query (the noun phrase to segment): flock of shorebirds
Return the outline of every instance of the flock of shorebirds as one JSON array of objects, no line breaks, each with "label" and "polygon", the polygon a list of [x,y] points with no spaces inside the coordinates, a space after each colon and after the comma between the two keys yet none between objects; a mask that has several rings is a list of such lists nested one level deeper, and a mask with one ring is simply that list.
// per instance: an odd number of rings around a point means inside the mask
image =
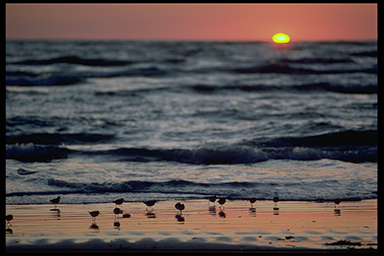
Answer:
[{"label": "flock of shorebirds", "polygon": [[[124,203],[124,197],[113,201],[116,206],[113,211],[115,217],[120,215],[124,218],[129,218],[132,216],[129,213],[123,214],[123,210],[119,208]],[[223,210],[223,206],[226,202],[227,198],[218,198],[215,196],[211,196],[213,197],[209,197],[209,202],[214,204],[210,207],[215,207],[216,200],[220,204],[219,208]],[[185,208],[185,205],[179,202],[175,204],[175,208],[179,211],[178,212],[175,217],[180,221],[184,221],[184,218],[182,216],[182,212]],[[155,200],[151,200],[142,202],[147,206],[145,210],[153,210],[153,206],[158,202]],[[93,225],[95,225],[96,216],[97,218],[101,214],[99,210],[93,211],[88,211],[91,216]],[[55,208],[50,210],[60,211],[57,209],[57,205],[59,204],[61,197],[59,196],[49,201],[54,204]],[[253,206],[257,199],[255,198],[249,198],[248,200],[251,205],[250,211],[255,211],[255,208]],[[11,226],[10,221],[13,220],[13,215],[9,213],[5,218],[7,222],[7,227]],[[273,210],[278,211],[277,202],[279,201],[279,197],[274,197],[273,199],[274,205]],[[338,207],[341,201],[340,199],[335,199],[334,202],[336,207]],[[340,212],[340,208],[334,210],[336,211]]]}]

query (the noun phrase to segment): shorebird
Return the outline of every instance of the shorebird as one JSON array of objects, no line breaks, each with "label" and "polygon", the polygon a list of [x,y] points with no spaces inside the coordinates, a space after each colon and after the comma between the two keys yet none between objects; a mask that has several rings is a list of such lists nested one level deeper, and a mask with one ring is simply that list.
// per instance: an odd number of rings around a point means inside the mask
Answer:
[{"label": "shorebird", "polygon": [[149,208],[147,207],[151,207],[158,201],[154,200],[150,200],[152,201],[148,201],[142,202],[147,206],[146,210]]},{"label": "shorebird", "polygon": [[124,198],[120,198],[120,199],[115,200],[112,202],[116,204],[116,206],[119,205],[123,204],[124,200]]},{"label": "shorebird", "polygon": [[275,204],[276,205],[279,200],[279,197],[275,197],[274,196],[273,201]]},{"label": "shorebird", "polygon": [[211,197],[209,197],[209,201],[213,203],[213,206],[216,200],[217,199],[215,195]]},{"label": "shorebird", "polygon": [[253,208],[253,204],[256,202],[256,198],[251,198],[248,200],[251,204],[251,208]]},{"label": "shorebird", "polygon": [[224,198],[220,198],[218,201],[218,202],[220,205],[220,207],[223,207],[224,203],[225,205],[226,199]]},{"label": "shorebird", "polygon": [[95,219],[100,213],[98,210],[96,211],[89,212],[89,213],[92,217],[92,220],[95,221]]},{"label": "shorebird", "polygon": [[9,214],[11,215],[7,215],[6,214],[5,219],[7,222],[7,226],[8,226],[12,225],[10,223],[11,220],[13,220],[13,215]]},{"label": "shorebird", "polygon": [[274,208],[273,209],[278,211],[279,209],[277,206],[277,202],[279,201],[279,197],[274,197],[273,200],[274,204]]},{"label": "shorebird", "polygon": [[61,197],[59,195],[58,197],[50,200],[50,202],[51,202],[55,205],[55,209],[57,205],[60,201]]},{"label": "shorebird", "polygon": [[185,209],[185,205],[180,203],[181,202],[179,202],[175,204],[175,208],[179,210],[180,212],[181,214],[184,209]]},{"label": "shorebird", "polygon": [[341,200],[338,198],[334,200],[335,206],[334,212],[335,216],[340,216],[341,211],[340,208],[339,203],[340,205]]}]

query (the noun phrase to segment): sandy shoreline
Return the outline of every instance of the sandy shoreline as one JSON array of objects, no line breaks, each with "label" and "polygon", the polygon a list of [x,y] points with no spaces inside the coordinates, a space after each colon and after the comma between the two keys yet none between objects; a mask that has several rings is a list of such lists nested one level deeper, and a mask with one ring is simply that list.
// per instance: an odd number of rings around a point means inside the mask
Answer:
[{"label": "sandy shoreline", "polygon": [[[335,212],[335,204],[331,202],[282,201],[277,204],[278,210],[274,210],[274,204],[271,200],[257,201],[254,210],[250,210],[250,203],[244,200],[228,201],[222,211],[216,202],[216,208],[210,208],[207,200],[195,200],[179,201],[186,204],[181,216],[175,217],[178,212],[174,207],[176,201],[160,201],[148,212],[144,203],[125,202],[122,206],[123,213],[132,214],[129,218],[116,217],[112,210],[116,207],[113,203],[99,204],[58,204],[59,213],[52,205],[6,205],[6,214],[11,214],[15,217],[6,228],[6,251],[35,250],[132,250],[229,250],[233,251],[244,250],[314,250],[377,249],[377,199],[354,202],[342,201],[339,210]],[[101,211],[94,224],[88,211]],[[349,240],[349,245],[328,245],[336,242]]]}]

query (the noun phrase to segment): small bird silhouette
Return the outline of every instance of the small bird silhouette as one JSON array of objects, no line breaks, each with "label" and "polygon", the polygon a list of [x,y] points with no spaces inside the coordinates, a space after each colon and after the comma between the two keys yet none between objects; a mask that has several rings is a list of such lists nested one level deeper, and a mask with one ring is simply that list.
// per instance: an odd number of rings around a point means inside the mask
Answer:
[{"label": "small bird silhouette", "polygon": [[148,201],[142,202],[147,206],[146,210],[147,209],[149,208],[147,207],[152,207],[154,205],[156,205],[154,204],[158,201],[154,200],[150,200],[152,201]]},{"label": "small bird silhouette", "polygon": [[279,197],[274,197],[273,200],[274,204],[274,208],[273,209],[278,211],[279,209],[277,206],[277,202],[279,201]]},{"label": "small bird silhouette", "polygon": [[339,203],[340,205],[341,200],[338,198],[334,200],[335,206],[334,212],[336,216],[340,216],[341,211],[340,208]]},{"label": "small bird silhouette", "polygon": [[92,218],[94,221],[95,219],[100,213],[98,210],[96,211],[92,211],[88,213],[92,216]]},{"label": "small bird silhouette", "polygon": [[6,214],[5,219],[7,222],[7,227],[10,226],[11,226],[10,221],[13,220],[13,215],[9,214],[11,215],[7,215]]},{"label": "small bird silhouette", "polygon": [[124,200],[124,198],[120,198],[120,199],[115,200],[112,202],[116,204],[116,206],[119,205],[123,204]]},{"label": "small bird silhouette", "polygon": [[50,202],[52,202],[55,206],[55,208],[60,201],[61,197],[59,195],[58,197],[50,200]]},{"label": "small bird silhouette", "polygon": [[181,202],[179,202],[175,204],[175,208],[179,210],[180,212],[180,213],[185,209],[185,205],[180,203]]},{"label": "small bird silhouette", "polygon": [[222,208],[225,203],[226,202],[226,198],[220,198],[218,201],[218,203],[220,204],[220,208],[221,206]]},{"label": "small bird silhouette", "polygon": [[253,208],[253,204],[256,202],[256,198],[250,198],[249,201],[251,204],[251,208]]},{"label": "small bird silhouette", "polygon": [[214,204],[216,200],[217,199],[215,195],[211,197],[209,197],[209,201]]}]

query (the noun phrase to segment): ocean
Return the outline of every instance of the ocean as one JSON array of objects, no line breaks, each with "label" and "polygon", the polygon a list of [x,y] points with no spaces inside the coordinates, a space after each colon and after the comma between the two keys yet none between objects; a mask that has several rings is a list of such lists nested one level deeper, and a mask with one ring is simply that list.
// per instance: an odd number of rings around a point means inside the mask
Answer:
[{"label": "ocean", "polygon": [[6,204],[42,204],[59,195],[62,203],[105,203],[122,197],[127,201],[202,199],[214,195],[232,200],[246,199],[252,197],[262,200],[279,196],[280,200],[360,200],[377,198],[377,41],[347,42],[293,42],[283,47],[266,42],[128,41],[62,41],[58,40],[22,41],[6,40]]}]

